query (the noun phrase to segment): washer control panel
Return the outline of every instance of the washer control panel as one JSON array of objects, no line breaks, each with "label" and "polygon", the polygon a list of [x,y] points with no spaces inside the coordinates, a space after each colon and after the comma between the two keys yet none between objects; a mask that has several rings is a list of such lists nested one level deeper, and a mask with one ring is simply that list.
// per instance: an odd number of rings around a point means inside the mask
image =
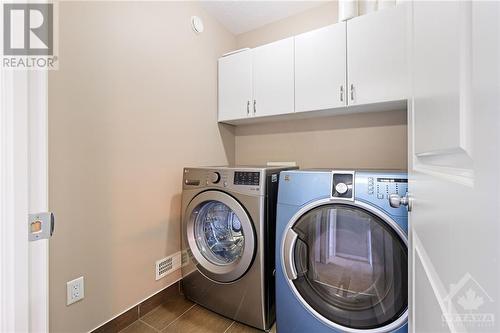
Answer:
[{"label": "washer control panel", "polygon": [[184,174],[183,185],[184,189],[201,188],[218,188],[222,190],[232,191],[252,195],[264,195],[264,181],[266,178],[266,169],[248,168],[243,167],[241,168],[184,168]]},{"label": "washer control panel", "polygon": [[235,171],[234,174],[234,185],[243,185],[258,186],[260,182],[260,172],[242,171]]}]

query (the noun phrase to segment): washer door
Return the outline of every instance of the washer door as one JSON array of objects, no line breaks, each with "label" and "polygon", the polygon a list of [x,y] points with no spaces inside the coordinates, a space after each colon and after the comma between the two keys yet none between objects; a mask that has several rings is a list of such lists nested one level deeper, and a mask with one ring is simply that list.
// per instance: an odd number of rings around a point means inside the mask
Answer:
[{"label": "washer door", "polygon": [[210,190],[200,193],[191,201],[186,210],[186,235],[191,253],[198,270],[207,277],[218,282],[232,282],[243,276],[252,263],[256,246],[253,225],[251,220],[246,212],[236,199],[226,193],[219,191]]},{"label": "washer door", "polygon": [[312,313],[328,325],[343,331],[352,332],[371,330],[378,332],[390,332],[407,322],[408,286],[407,272],[408,268],[408,253],[406,235],[391,218],[363,203],[343,203],[337,202],[320,205],[305,212],[291,223],[283,241],[284,267],[290,285],[295,294]]}]

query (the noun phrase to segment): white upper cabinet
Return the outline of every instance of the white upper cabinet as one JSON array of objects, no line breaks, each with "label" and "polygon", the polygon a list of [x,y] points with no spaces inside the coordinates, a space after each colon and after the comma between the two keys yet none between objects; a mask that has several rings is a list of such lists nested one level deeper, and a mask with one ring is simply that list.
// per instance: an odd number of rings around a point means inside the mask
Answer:
[{"label": "white upper cabinet", "polygon": [[409,94],[409,64],[408,57],[409,5],[401,4],[392,8],[388,8],[316,30],[224,57],[219,60],[219,121],[233,124],[244,123],[251,119],[258,121],[261,117],[317,111],[306,116],[323,115],[353,111],[380,111],[405,108]]},{"label": "white upper cabinet", "polygon": [[253,49],[253,100],[252,111],[255,116],[266,116],[290,113],[294,113],[294,39],[291,37]]},{"label": "white upper cabinet", "polygon": [[347,22],[347,66],[349,87],[349,105],[356,105],[400,100],[407,99],[408,91],[407,28],[409,15],[407,5],[402,4],[392,8],[388,8],[372,13],[354,18]]},{"label": "white upper cabinet", "polygon": [[252,105],[253,101],[252,88],[253,83],[252,76],[252,50],[247,50],[232,55],[220,58],[218,62],[218,121],[225,121],[245,118],[251,114],[253,106]]},{"label": "white upper cabinet", "polygon": [[297,112],[327,109],[346,106],[347,105],[346,80],[346,23],[343,22],[299,35],[295,37],[295,111]]}]

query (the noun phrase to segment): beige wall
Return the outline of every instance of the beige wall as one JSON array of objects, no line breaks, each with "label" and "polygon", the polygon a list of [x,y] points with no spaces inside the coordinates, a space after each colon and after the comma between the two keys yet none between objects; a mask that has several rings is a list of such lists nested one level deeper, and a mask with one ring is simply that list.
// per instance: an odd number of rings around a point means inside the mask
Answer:
[{"label": "beige wall", "polygon": [[[155,282],[154,261],[179,250],[180,201],[183,166],[223,164],[234,161],[234,139],[231,127],[218,127],[216,120],[217,94],[217,57],[235,48],[235,39],[194,2],[61,2],[59,17],[60,70],[49,73],[50,207],[57,217],[56,231],[50,245],[50,332],[82,332],[90,330],[164,287],[179,274]],[[85,279],[85,300],[66,307],[66,281],[83,275]],[[200,15],[204,20],[206,31],[196,36],[190,28],[190,15]]]},{"label": "beige wall", "polygon": [[336,1],[331,1],[324,4],[295,15],[248,32],[238,35],[236,40],[238,48],[250,47],[250,48],[302,33],[336,23],[338,20],[338,5]]},{"label": "beige wall", "polygon": [[[303,168],[320,167],[331,168],[376,168],[407,169],[407,137],[406,110],[397,111],[340,116],[242,126],[236,127],[235,138],[236,164],[260,164],[269,161],[296,161]],[[336,23],[338,19],[338,9],[337,2],[331,2],[252,31],[237,36],[236,41],[238,48],[254,47]]]},{"label": "beige wall", "polygon": [[407,169],[407,141],[406,110],[359,114],[345,115],[321,118],[277,122],[236,127],[236,164],[261,164],[270,161],[296,161],[301,168],[368,168]]}]

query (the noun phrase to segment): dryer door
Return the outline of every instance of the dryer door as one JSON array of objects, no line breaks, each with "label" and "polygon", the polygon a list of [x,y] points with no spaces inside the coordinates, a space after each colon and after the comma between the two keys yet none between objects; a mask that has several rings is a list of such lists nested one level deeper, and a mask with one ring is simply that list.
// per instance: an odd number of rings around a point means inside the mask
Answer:
[{"label": "dryer door", "polygon": [[185,231],[192,258],[198,270],[207,277],[218,282],[232,282],[243,276],[252,263],[256,246],[253,224],[245,210],[235,198],[221,191],[210,190],[201,193],[194,198],[187,207],[185,217]]},{"label": "dryer door", "polygon": [[406,235],[390,217],[381,212],[376,211],[364,203],[352,202],[335,202],[314,207],[291,222],[283,242],[283,263],[290,286],[303,305],[317,317],[328,325],[345,332],[356,332],[372,329],[377,332],[391,332],[404,324],[407,320],[408,288],[407,272],[408,268],[408,255]]}]

